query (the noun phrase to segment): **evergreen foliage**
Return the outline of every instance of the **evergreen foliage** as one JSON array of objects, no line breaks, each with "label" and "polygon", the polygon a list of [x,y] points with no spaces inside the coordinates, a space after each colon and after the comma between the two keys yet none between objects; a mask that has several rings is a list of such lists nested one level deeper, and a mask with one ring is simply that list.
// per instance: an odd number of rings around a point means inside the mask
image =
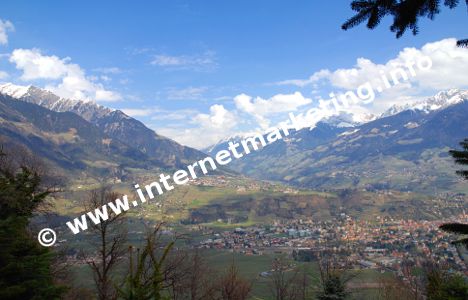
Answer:
[{"label": "evergreen foliage", "polygon": [[9,158],[5,154],[0,153],[2,160],[0,167],[0,284],[0,299],[59,299],[65,288],[54,284],[51,267],[52,255],[49,249],[42,247],[28,230],[29,221],[40,204],[44,203],[45,199],[49,192],[40,188],[41,180],[39,175],[26,167],[22,167],[18,170],[9,168],[6,163]]},{"label": "evergreen foliage", "polygon": [[[356,15],[347,20],[342,26],[342,29],[347,30],[360,24],[367,21],[366,26],[370,29],[376,28],[384,17],[389,16],[393,17],[393,22],[389,29],[396,33],[396,37],[399,38],[409,29],[415,36],[419,31],[418,21],[425,16],[431,20],[440,12],[441,1],[437,0],[356,0],[351,3],[352,10],[357,11]],[[443,5],[451,9],[455,8],[459,4],[460,0],[444,0]],[[463,47],[468,47],[468,39],[458,40],[457,45]],[[466,2],[468,6],[468,0]]]}]

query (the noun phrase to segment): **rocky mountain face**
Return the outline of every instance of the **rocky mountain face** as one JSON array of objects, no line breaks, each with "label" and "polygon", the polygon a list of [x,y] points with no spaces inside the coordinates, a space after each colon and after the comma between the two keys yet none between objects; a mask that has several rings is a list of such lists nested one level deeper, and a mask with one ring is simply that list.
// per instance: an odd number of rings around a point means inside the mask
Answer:
[{"label": "rocky mountain face", "polygon": [[66,112],[74,113],[97,128],[103,134],[114,140],[116,140],[139,152],[143,153],[146,157],[150,157],[160,167],[169,168],[182,167],[204,156],[202,153],[192,148],[183,146],[168,138],[159,135],[139,121],[128,116],[119,110],[113,110],[90,101],[76,100],[61,98],[49,91],[32,86],[23,87],[10,84],[5,84],[0,86],[0,94],[7,95],[19,101],[35,104],[52,111],[61,113]]},{"label": "rocky mountain face", "polygon": [[23,87],[8,84],[0,87],[0,143],[9,146],[22,146],[37,154],[51,164],[57,170],[66,177],[91,176],[97,178],[110,177],[125,180],[131,172],[150,173],[158,170],[182,168],[187,164],[206,157],[202,152],[181,145],[168,138],[159,135],[139,122],[120,111],[107,108],[90,101],[63,99],[48,91],[31,86]]},{"label": "rocky mountain face", "polygon": [[85,171],[94,176],[110,176],[123,170],[126,166],[145,167],[140,160],[144,155],[140,152],[115,139],[110,138],[96,127],[74,113],[68,112],[54,112],[38,105],[17,100],[5,95],[0,95],[0,141],[5,148],[14,147],[24,147],[44,159],[62,174],[69,176],[78,176],[81,172]]},{"label": "rocky mountain face", "polygon": [[[254,178],[284,181],[295,185],[312,188],[327,189],[355,187],[369,189],[396,189],[405,191],[434,192],[440,191],[460,185],[460,181],[454,173],[456,168],[447,151],[457,147],[459,142],[468,136],[468,91],[450,90],[410,105],[393,107],[379,117],[367,123],[344,127],[328,122],[320,122],[311,131],[307,128],[294,132],[286,138],[276,142],[231,163],[230,168]],[[210,148],[212,154],[227,147],[227,141]]]}]

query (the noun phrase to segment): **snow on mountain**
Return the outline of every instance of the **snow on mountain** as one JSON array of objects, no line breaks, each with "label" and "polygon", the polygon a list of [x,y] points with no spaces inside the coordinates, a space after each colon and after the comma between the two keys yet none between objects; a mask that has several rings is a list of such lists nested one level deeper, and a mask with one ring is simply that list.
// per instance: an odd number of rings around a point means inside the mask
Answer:
[{"label": "snow on mountain", "polygon": [[234,142],[232,143],[238,142],[247,138],[253,135],[253,133],[239,133],[241,134],[236,134],[228,136],[209,146],[200,150],[205,153],[217,152],[215,150],[220,146],[228,144],[230,142]]},{"label": "snow on mountain", "polygon": [[56,112],[72,112],[94,125],[103,134],[124,144],[128,147],[138,151],[133,153],[142,153],[151,158],[159,167],[181,167],[195,160],[203,158],[204,154],[192,148],[183,146],[170,139],[160,135],[147,127],[141,122],[128,116],[120,110],[114,110],[100,105],[92,101],[68,99],[60,97],[49,91],[32,86],[18,86],[11,84],[4,84],[0,86],[0,94],[7,95],[17,100],[34,104]]},{"label": "snow on mountain", "polygon": [[21,86],[8,83],[0,85],[0,93],[7,95],[19,100],[36,104],[51,110],[58,112],[62,112],[69,111],[77,114],[89,121],[94,122],[95,120],[112,112],[114,110],[102,106],[92,101],[86,100],[79,100],[62,98],[47,90],[35,87],[36,86]]},{"label": "snow on mountain", "polygon": [[[78,100],[62,98],[47,90],[31,86],[21,86],[10,83],[0,84],[0,93],[8,95],[19,100],[36,104],[57,112],[63,112],[68,111],[73,112],[93,123],[97,123],[105,118],[107,123],[111,119],[116,122],[124,118],[130,118],[123,113],[100,105],[92,101],[86,100]],[[450,89],[452,90],[442,91],[431,97],[412,103],[401,105],[394,105],[382,114],[378,116],[367,114],[363,111],[345,112],[341,111],[339,114],[330,116],[319,121],[337,128],[355,127],[377,119],[390,116],[395,115],[406,110],[418,110],[426,112],[442,109],[461,102],[468,99],[468,90]],[[228,137],[211,146],[204,149],[207,152],[213,151],[219,145],[228,143],[230,141],[238,141],[252,135],[252,132],[244,134],[239,134]]]},{"label": "snow on mountain", "polygon": [[419,110],[427,113],[436,110],[443,109],[447,107],[461,102],[468,99],[468,90],[450,89],[451,90],[437,92],[437,94],[431,97],[417,101],[413,103],[407,103],[403,105],[394,105],[384,112],[380,117],[385,117],[394,115],[406,110]]},{"label": "snow on mountain", "polygon": [[376,116],[371,114],[361,113],[353,112],[355,113],[345,112],[341,112],[337,115],[333,115],[325,119],[320,120],[320,122],[328,124],[332,126],[341,128],[346,127],[354,127],[371,121],[376,119]]},{"label": "snow on mountain", "polygon": [[400,105],[394,105],[380,115],[376,115],[368,114],[362,111],[346,112],[341,111],[340,113],[321,120],[319,121],[337,127],[354,127],[380,118],[394,115],[407,110],[418,110],[427,113],[436,110],[443,109],[468,99],[468,90],[450,89],[451,90],[441,91],[435,95],[412,103],[407,103]]},{"label": "snow on mountain", "polygon": [[21,86],[15,85],[11,83],[5,83],[7,84],[0,85],[0,93],[8,95],[14,98],[20,98],[26,94],[31,86]]}]

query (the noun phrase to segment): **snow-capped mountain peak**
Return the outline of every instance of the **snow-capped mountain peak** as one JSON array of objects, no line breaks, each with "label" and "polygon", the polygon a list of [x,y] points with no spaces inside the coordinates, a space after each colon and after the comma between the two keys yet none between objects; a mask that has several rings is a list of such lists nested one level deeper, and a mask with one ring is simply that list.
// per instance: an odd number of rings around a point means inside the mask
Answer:
[{"label": "snow-capped mountain peak", "polygon": [[0,87],[0,93],[8,95],[14,98],[20,98],[27,94],[31,86],[23,86],[15,85],[11,83],[7,83],[5,84],[1,84]]},{"label": "snow-capped mountain peak", "polygon": [[393,105],[380,116],[385,117],[394,115],[406,110],[419,110],[428,113],[435,110],[443,109],[447,107],[461,102],[468,99],[468,90],[450,89],[451,90],[441,91],[431,97],[424,99],[411,103],[407,103],[403,105]]},{"label": "snow-capped mountain peak", "polygon": [[39,105],[51,110],[59,112],[63,112],[68,111],[76,113],[88,121],[92,121],[101,116],[111,113],[114,110],[102,106],[90,100],[80,100],[64,98],[58,96],[50,91],[33,86],[21,86],[10,83],[0,85],[0,94],[4,94],[10,96],[15,99]]}]

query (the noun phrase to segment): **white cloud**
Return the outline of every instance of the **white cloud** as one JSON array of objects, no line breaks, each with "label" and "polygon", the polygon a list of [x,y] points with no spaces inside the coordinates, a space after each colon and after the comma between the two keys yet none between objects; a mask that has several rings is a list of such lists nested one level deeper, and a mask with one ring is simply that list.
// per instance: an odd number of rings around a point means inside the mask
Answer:
[{"label": "white cloud", "polygon": [[416,80],[419,85],[424,88],[430,88],[439,90],[444,89],[449,89],[455,87],[468,87],[468,82],[465,75],[468,68],[468,49],[459,47],[456,46],[456,39],[446,39],[440,41],[426,44],[420,49],[410,48],[406,48],[400,53],[399,57],[395,60],[394,64],[403,63],[405,60],[416,59],[422,55],[426,55],[431,57],[433,63],[432,67],[428,72],[420,73],[416,76]]},{"label": "white cloud", "polygon": [[60,58],[54,55],[48,56],[42,54],[39,49],[15,49],[12,53],[9,60],[17,66],[15,67],[23,72],[20,78],[25,81],[41,80],[42,79],[55,81],[52,83],[47,84],[46,88],[56,93],[60,96],[67,98],[78,99],[92,99],[98,101],[116,101],[121,99],[121,96],[116,92],[105,89],[102,84],[93,81],[94,77],[86,76],[85,71],[77,64],[71,63],[71,58]]},{"label": "white cloud", "polygon": [[15,30],[14,26],[10,21],[6,20],[4,21],[0,19],[0,44],[4,45],[8,44],[8,32],[11,32]]},{"label": "white cloud", "polygon": [[95,90],[95,100],[100,101],[116,101],[121,100],[121,98],[120,94],[117,93],[112,91],[102,89],[102,87],[101,87]]},{"label": "white cloud", "polygon": [[255,118],[261,128],[266,129],[270,126],[270,121],[265,117],[280,113],[284,113],[297,110],[300,107],[311,103],[312,100],[303,96],[299,91],[292,94],[278,94],[268,99],[264,99],[260,97],[252,98],[251,96],[244,94],[237,95],[234,100],[236,106],[239,110],[249,114]]},{"label": "white cloud", "polygon": [[207,51],[200,55],[186,55],[174,56],[170,55],[162,54],[155,55],[150,63],[153,65],[166,68],[173,69],[183,69],[204,70],[211,69],[217,66],[216,59],[216,54],[212,51]]},{"label": "white cloud", "polygon": [[[382,72],[388,76],[398,68],[405,70],[409,77],[409,81],[402,81],[398,84],[377,94],[374,103],[366,109],[370,112],[379,114],[393,104],[402,104],[415,101],[441,90],[456,88],[468,88],[468,82],[465,75],[468,68],[468,49],[457,47],[455,39],[451,38],[425,44],[422,48],[407,47],[402,50],[393,58],[384,63],[376,63],[366,58],[358,58],[354,67],[333,70],[324,69],[314,73],[308,79],[296,79],[277,82],[281,85],[292,85],[302,88],[309,86],[316,89],[319,84],[328,84],[329,91],[322,89],[324,93],[346,91],[355,91],[362,84],[369,82],[376,91],[378,87],[383,87],[383,82],[381,78]],[[419,70],[417,66],[413,66],[416,73],[414,77],[409,75],[408,62],[417,62],[428,55],[432,61],[432,67],[426,71]]]},{"label": "white cloud", "polygon": [[300,92],[296,92],[292,94],[278,94],[268,99],[264,99],[260,97],[253,98],[245,94],[238,95],[234,99],[237,107],[247,112],[254,112],[263,115],[269,115],[277,113],[297,110],[298,107],[311,103],[311,99],[304,97]]},{"label": "white cloud", "polygon": [[79,71],[79,67],[77,65],[69,64],[70,58],[61,59],[56,56],[43,56],[38,49],[16,49],[12,52],[9,61],[16,64],[16,68],[22,70],[23,72],[21,79],[27,81],[27,80],[44,79],[58,79],[62,77],[67,73],[68,69],[75,69],[75,71]]},{"label": "white cloud", "polygon": [[209,129],[229,129],[235,126],[237,122],[235,117],[232,113],[225,109],[223,105],[215,104],[210,107],[210,114],[198,114],[195,118],[195,122],[199,124],[203,127]]},{"label": "white cloud", "polygon": [[404,48],[396,57],[383,64],[376,63],[366,58],[358,58],[354,67],[338,69],[333,71],[325,69],[316,72],[307,79],[301,79],[287,80],[277,83],[284,85],[288,84],[303,87],[324,80],[328,81],[335,87],[345,89],[355,89],[360,85],[368,81],[373,82],[380,80],[381,75],[381,71],[388,74],[397,68],[407,69],[407,62],[416,62],[424,56],[429,56],[432,60],[432,68],[426,72],[418,72],[417,67],[415,67],[417,75],[411,78],[411,83],[417,83],[420,87],[440,90],[450,88],[468,86],[465,76],[460,76],[465,73],[468,68],[468,49],[457,47],[455,39],[451,38],[435,42],[425,44],[422,48],[418,49],[413,47]]},{"label": "white cloud", "polygon": [[[194,111],[182,111],[173,112],[181,118],[172,118],[180,122],[161,128],[155,128],[156,132],[169,137],[182,144],[200,149],[206,147],[215,143],[227,136],[234,134],[238,123],[238,119],[236,114],[226,109],[223,105],[215,104],[210,107],[209,113],[198,113]],[[187,124],[181,123],[187,119],[192,120],[188,125],[193,126],[187,129]],[[153,119],[159,119],[156,115]]]}]

